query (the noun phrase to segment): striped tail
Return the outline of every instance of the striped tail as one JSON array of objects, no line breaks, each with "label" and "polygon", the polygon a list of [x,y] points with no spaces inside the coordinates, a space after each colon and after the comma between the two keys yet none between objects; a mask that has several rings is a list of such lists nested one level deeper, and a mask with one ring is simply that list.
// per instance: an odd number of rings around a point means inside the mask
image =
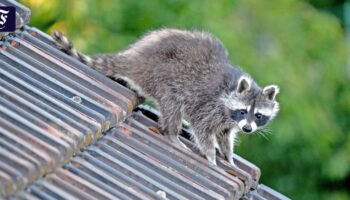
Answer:
[{"label": "striped tail", "polygon": [[90,66],[94,66],[95,65],[94,60],[90,57],[80,52],[75,49],[72,42],[68,40],[68,38],[64,36],[61,32],[57,31],[55,31],[54,33],[53,31],[52,38],[54,39],[55,43],[56,46],[61,50],[69,55]]}]

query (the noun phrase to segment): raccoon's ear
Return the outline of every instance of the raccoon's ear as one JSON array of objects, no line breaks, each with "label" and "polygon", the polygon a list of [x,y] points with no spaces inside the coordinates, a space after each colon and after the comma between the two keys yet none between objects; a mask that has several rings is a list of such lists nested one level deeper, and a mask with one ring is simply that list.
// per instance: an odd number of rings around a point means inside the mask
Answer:
[{"label": "raccoon's ear", "polygon": [[251,81],[248,77],[244,76],[242,76],[238,81],[238,83],[236,91],[239,94],[241,94],[246,91],[249,91],[251,86]]},{"label": "raccoon's ear", "polygon": [[265,96],[270,100],[275,100],[276,95],[279,93],[279,87],[276,85],[271,85],[264,87],[262,93]]}]

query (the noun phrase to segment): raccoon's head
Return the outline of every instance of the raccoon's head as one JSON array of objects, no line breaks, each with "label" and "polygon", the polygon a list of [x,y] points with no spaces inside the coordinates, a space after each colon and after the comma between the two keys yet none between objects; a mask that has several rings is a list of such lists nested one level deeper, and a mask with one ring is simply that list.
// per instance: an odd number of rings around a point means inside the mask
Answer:
[{"label": "raccoon's head", "polygon": [[256,85],[256,83],[247,76],[242,76],[234,86],[232,90],[225,94],[221,99],[224,101],[225,105],[228,109],[229,114],[232,121],[234,123],[240,128],[240,130],[246,133],[250,133],[255,131],[261,128],[274,118],[277,114],[279,110],[279,105],[275,98],[279,91],[279,87],[275,85],[271,85],[267,86],[262,89]]}]

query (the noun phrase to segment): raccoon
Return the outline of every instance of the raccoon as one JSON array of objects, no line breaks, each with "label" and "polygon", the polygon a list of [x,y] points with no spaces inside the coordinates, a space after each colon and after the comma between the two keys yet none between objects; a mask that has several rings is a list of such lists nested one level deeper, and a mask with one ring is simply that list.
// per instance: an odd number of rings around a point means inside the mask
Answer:
[{"label": "raccoon", "polygon": [[182,147],[187,148],[178,138],[182,125],[182,118],[186,117],[190,123],[193,131],[192,138],[200,151],[212,165],[216,165],[216,149],[229,163],[234,164],[233,155],[234,141],[238,132],[251,133],[263,127],[276,116],[279,110],[279,104],[276,100],[276,96],[279,92],[278,86],[272,84],[261,89],[250,76],[238,67],[230,63],[227,52],[222,43],[208,32],[171,29],[166,28],[150,32],[121,52],[88,56],[77,51],[69,40],[59,32],[54,32],[53,37],[58,48],[111,78],[124,80],[128,85],[140,95],[153,99],[157,104],[161,114],[160,121],[161,132],[173,143]]}]

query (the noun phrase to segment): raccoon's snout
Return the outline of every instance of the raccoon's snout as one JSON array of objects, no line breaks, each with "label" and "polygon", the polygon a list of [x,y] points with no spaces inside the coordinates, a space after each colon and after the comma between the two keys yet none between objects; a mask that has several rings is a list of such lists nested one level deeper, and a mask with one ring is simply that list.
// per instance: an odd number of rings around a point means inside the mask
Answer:
[{"label": "raccoon's snout", "polygon": [[252,129],[251,125],[247,124],[245,125],[244,125],[242,129],[244,132],[248,132],[248,133],[252,131]]},{"label": "raccoon's snout", "polygon": [[257,126],[255,122],[253,121],[249,122],[245,119],[244,119],[240,121],[239,121],[238,125],[242,132],[243,131],[245,133],[251,133],[257,130],[258,127]]}]

